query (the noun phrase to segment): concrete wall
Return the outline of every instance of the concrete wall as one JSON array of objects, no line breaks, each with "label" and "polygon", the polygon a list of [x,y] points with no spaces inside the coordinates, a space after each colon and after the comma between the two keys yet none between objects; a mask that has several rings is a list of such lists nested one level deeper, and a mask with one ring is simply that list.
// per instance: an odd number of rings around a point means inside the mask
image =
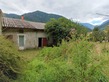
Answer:
[{"label": "concrete wall", "polygon": [[36,31],[29,29],[24,30],[24,33],[19,33],[19,29],[6,29],[3,33],[3,35],[8,36],[8,35],[12,35],[13,37],[12,41],[18,46],[19,46],[18,41],[19,35],[24,35],[25,40],[25,44],[24,48],[26,49],[31,48],[37,48],[38,46],[38,38],[42,38],[47,36],[46,35],[43,31],[37,31],[39,30]]}]

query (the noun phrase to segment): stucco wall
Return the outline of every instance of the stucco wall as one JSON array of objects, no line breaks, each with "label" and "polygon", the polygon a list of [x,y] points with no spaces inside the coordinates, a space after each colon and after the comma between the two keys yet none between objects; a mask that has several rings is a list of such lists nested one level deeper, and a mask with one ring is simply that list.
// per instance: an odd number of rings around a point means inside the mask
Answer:
[{"label": "stucco wall", "polygon": [[28,30],[24,30],[24,33],[19,33],[19,30],[17,29],[8,29],[4,31],[3,34],[3,35],[7,36],[8,35],[12,35],[13,36],[13,40],[12,40],[18,47],[18,39],[19,35],[24,35],[25,39],[25,46],[24,47],[25,49],[30,48],[37,48],[38,46],[38,38],[41,38],[46,37],[46,34],[42,31],[35,30],[37,31],[26,29]]},{"label": "stucco wall", "polygon": [[37,32],[25,32],[25,40],[26,38],[25,43],[25,48],[37,48],[36,33]]},{"label": "stucco wall", "polygon": [[7,38],[8,35],[12,35],[13,37],[13,39],[11,41],[17,46],[18,46],[18,42],[17,33],[15,32],[12,33],[10,32],[5,33],[7,32],[4,33],[3,31],[3,36],[4,34]]}]

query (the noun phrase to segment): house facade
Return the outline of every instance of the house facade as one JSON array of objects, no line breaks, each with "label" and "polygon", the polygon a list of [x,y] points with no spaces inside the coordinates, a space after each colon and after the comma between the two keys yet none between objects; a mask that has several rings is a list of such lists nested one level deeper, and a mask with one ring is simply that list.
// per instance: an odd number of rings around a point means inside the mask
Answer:
[{"label": "house facade", "polygon": [[0,11],[0,34],[3,35],[8,39],[9,39],[18,46],[20,50],[32,48],[36,48],[46,46],[47,44],[47,40],[46,35],[44,31],[45,25],[44,23],[33,22],[24,20],[24,17],[21,18],[23,19],[18,19],[3,17],[2,14],[3,16],[1,9]]}]

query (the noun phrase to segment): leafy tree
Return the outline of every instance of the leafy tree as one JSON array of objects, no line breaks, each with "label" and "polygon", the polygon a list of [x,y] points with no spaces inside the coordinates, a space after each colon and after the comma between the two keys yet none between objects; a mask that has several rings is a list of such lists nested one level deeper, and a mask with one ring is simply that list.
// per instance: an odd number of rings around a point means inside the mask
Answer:
[{"label": "leafy tree", "polygon": [[101,41],[105,40],[105,33],[102,31],[98,29],[100,28],[96,27],[93,29],[92,35],[93,41],[96,41],[94,42],[98,41],[103,42]]},{"label": "leafy tree", "polygon": [[109,26],[107,26],[105,30],[106,36],[106,41],[108,41],[109,43]]},{"label": "leafy tree", "polygon": [[107,36],[106,36],[108,43],[109,41],[109,29],[107,32]]},{"label": "leafy tree", "polygon": [[51,21],[47,23],[45,27],[46,27],[45,31],[48,35],[49,38],[52,38],[53,42],[53,45],[58,45],[56,44],[61,43],[61,41],[63,38],[64,40],[67,35],[68,37],[68,34],[70,30],[70,29],[72,26],[71,25],[71,21],[64,18],[59,18],[58,20],[54,19],[51,19]]},{"label": "leafy tree", "polygon": [[49,40],[53,40],[51,42],[51,44],[56,45],[59,43],[61,43],[62,39],[71,38],[72,35],[70,34],[72,30],[70,29],[72,29],[76,30],[75,37],[76,38],[80,37],[82,34],[85,35],[87,31],[86,30],[84,27],[77,23],[71,21],[71,20],[64,18],[61,18],[57,19],[50,19],[52,20],[45,24],[47,25],[44,27],[46,27],[45,32],[47,33]]},{"label": "leafy tree", "polygon": [[92,30],[95,31],[99,31],[99,28],[97,26]]}]

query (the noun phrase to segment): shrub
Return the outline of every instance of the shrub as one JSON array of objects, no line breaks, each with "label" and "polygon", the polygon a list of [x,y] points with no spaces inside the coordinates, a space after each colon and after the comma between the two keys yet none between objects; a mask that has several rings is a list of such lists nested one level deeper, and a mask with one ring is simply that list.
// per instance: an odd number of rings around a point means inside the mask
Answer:
[{"label": "shrub", "polygon": [[72,63],[73,62],[74,78],[75,78],[74,81],[75,82],[108,82],[107,78],[106,77],[103,73],[103,64],[101,63],[105,62],[101,59],[103,61],[98,61],[99,59],[99,57],[93,55],[95,55],[92,49],[93,48],[93,44],[86,41],[81,41],[77,43],[75,43],[75,45],[73,47],[72,51],[73,55],[72,59],[73,59]]},{"label": "shrub", "polygon": [[0,82],[12,82],[13,79],[14,81],[17,77],[18,71],[19,73],[19,67],[20,69],[19,63],[20,57],[18,56],[18,52],[16,47],[9,41],[7,40],[2,36],[0,36],[0,75],[1,79],[0,77]]},{"label": "shrub", "polygon": [[101,61],[98,61],[98,58],[93,56],[93,44],[86,41],[78,41],[74,42],[70,41],[68,42],[62,42],[62,45],[60,47],[46,48],[42,49],[38,56],[34,60],[29,63],[28,64],[28,69],[26,69],[20,79],[20,82],[108,82],[106,76],[104,75],[102,70],[103,66]]}]

